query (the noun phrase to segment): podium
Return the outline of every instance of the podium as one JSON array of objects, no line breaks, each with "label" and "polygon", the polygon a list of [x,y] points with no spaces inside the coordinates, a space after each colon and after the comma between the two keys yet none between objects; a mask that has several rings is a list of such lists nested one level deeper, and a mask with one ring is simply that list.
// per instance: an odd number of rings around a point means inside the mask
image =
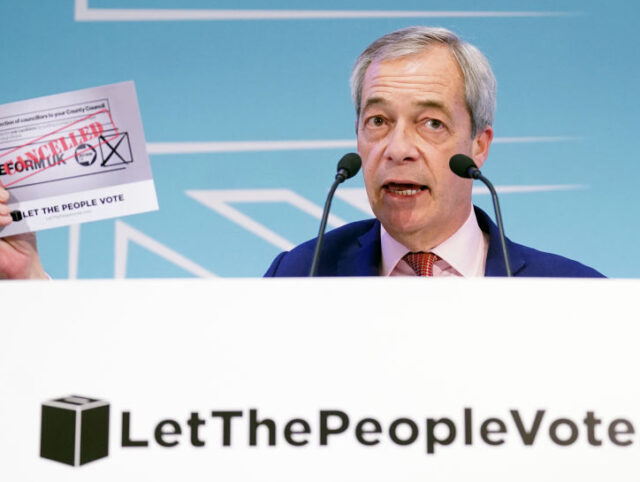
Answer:
[{"label": "podium", "polygon": [[[5,480],[128,480],[140,475],[154,480],[233,481],[443,481],[638,480],[640,473],[640,391],[635,375],[640,364],[638,308],[639,280],[510,279],[326,278],[322,279],[249,279],[3,282],[2,335],[0,339],[0,479]],[[83,408],[101,407],[96,423],[82,422]],[[45,414],[52,405],[68,410],[63,423]],[[68,455],[43,457],[42,452]]]}]

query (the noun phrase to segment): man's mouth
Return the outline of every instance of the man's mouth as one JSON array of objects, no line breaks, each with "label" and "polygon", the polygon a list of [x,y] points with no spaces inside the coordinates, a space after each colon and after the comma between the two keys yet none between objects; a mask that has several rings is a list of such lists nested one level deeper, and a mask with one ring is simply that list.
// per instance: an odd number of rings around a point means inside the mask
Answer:
[{"label": "man's mouth", "polygon": [[412,196],[420,193],[420,192],[428,189],[428,186],[424,185],[420,185],[407,183],[390,183],[383,185],[383,189],[389,192],[389,193],[401,196]]}]

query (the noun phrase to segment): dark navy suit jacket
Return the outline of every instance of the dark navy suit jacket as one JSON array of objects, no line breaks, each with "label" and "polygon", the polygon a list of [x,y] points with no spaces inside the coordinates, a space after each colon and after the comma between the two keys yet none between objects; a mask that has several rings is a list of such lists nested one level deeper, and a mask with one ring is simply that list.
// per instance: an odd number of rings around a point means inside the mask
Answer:
[{"label": "dark navy suit jacket", "polygon": [[[345,225],[326,234],[318,267],[318,276],[378,276],[381,258],[380,224],[376,218]],[[512,272],[514,276],[529,277],[604,277],[601,273],[589,267],[564,257],[539,251],[507,240],[507,244]],[[266,277],[301,277],[308,276],[316,244],[316,239],[301,244],[288,252],[284,252],[277,256],[265,274]],[[489,245],[484,276],[507,276],[497,227],[485,212],[476,207],[475,211],[481,231],[489,234]]]}]

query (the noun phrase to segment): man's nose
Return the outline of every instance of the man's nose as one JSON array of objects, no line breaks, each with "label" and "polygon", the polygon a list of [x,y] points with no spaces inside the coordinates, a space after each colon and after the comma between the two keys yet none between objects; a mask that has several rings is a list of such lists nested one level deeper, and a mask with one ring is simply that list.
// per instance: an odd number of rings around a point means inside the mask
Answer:
[{"label": "man's nose", "polygon": [[413,161],[417,160],[419,155],[415,140],[415,133],[412,131],[410,126],[404,123],[397,123],[390,133],[388,139],[388,143],[386,147],[385,154],[386,159],[394,162]]}]

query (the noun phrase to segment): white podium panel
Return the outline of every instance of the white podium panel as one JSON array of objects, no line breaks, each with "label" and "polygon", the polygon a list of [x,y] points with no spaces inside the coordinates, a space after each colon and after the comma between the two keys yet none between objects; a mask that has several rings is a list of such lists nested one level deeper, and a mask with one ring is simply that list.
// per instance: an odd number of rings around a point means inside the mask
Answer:
[{"label": "white podium panel", "polygon": [[63,282],[3,282],[0,346],[0,479],[15,481],[132,480],[139,475],[153,481],[466,481],[470,480],[513,481],[637,481],[640,477],[640,390],[636,375],[640,364],[638,308],[640,282],[619,280],[373,279],[279,279]]}]

